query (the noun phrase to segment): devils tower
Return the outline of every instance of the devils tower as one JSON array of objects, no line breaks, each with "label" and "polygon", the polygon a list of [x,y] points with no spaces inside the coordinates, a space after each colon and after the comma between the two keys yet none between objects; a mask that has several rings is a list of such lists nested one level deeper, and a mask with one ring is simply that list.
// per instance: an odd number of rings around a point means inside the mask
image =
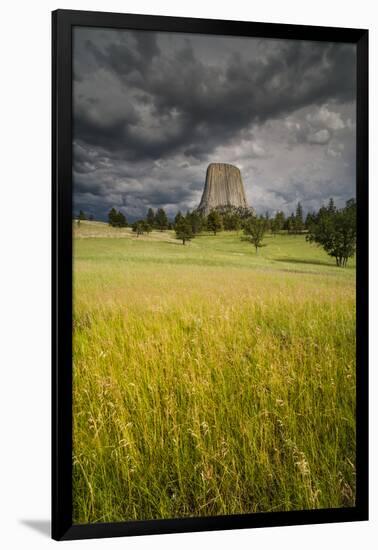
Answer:
[{"label": "devils tower", "polygon": [[200,204],[198,210],[206,215],[213,209],[223,207],[248,208],[244,187],[240,171],[237,167],[229,164],[219,163],[211,163],[207,168],[205,185]]}]

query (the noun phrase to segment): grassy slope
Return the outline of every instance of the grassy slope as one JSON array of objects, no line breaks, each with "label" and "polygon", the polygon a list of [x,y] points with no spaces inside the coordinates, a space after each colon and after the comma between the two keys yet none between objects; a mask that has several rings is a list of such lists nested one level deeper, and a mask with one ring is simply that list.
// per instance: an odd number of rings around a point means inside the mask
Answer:
[{"label": "grassy slope", "polygon": [[319,249],[306,243],[303,236],[270,236],[256,257],[251,245],[232,232],[199,237],[184,247],[167,231],[137,238],[128,229],[116,230],[99,223],[83,222],[75,231],[74,432],[74,518],[78,522],[174,517],[354,505],[355,310],[355,268],[340,269]]}]

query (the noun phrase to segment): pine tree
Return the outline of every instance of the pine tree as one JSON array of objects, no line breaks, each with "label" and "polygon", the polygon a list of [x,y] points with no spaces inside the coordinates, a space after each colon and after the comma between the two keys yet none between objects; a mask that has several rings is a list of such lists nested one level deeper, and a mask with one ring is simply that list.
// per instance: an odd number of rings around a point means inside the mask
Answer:
[{"label": "pine tree", "polygon": [[197,234],[201,232],[203,227],[203,221],[202,217],[200,213],[196,211],[191,212],[193,213],[188,212],[185,217],[186,219],[190,224],[192,228],[192,232],[193,234]]},{"label": "pine tree", "polygon": [[138,220],[132,224],[132,230],[135,234],[136,232],[137,237],[142,234],[144,233],[144,221],[142,220]]},{"label": "pine tree", "polygon": [[143,221],[143,232],[148,234],[151,233],[152,229],[152,227],[147,221]]},{"label": "pine tree", "polygon": [[150,228],[154,227],[155,221],[155,214],[153,209],[149,207],[146,218],[147,223],[152,227]]},{"label": "pine tree", "polygon": [[311,226],[315,221],[316,217],[316,214],[313,212],[308,212],[306,217],[305,224],[304,224],[306,229],[309,230]]},{"label": "pine tree", "polygon": [[241,220],[239,216],[236,212],[228,212],[223,215],[223,225],[225,230],[230,231],[239,231],[241,226]]},{"label": "pine tree", "polygon": [[108,216],[108,223],[112,226],[114,226],[116,221],[117,213],[117,212],[114,207],[109,211]]},{"label": "pine tree", "polygon": [[216,236],[217,232],[221,231],[223,227],[222,218],[220,214],[217,210],[212,210],[209,214],[207,220],[207,226],[208,230],[213,232]]},{"label": "pine tree", "polygon": [[266,211],[264,216],[266,227],[266,231],[269,231],[271,228],[271,222],[269,214],[269,211]]},{"label": "pine tree", "polygon": [[279,233],[284,227],[285,223],[285,216],[283,212],[281,211],[277,211],[274,218],[271,221],[271,228],[272,232],[274,235]]},{"label": "pine tree", "polygon": [[125,215],[120,211],[118,211],[116,215],[115,222],[115,226],[118,227],[127,227],[127,221]]},{"label": "pine tree", "polygon": [[356,248],[356,234],[357,230],[356,225],[356,203],[353,198],[346,203],[345,207],[339,210],[333,206],[329,208],[322,207],[319,211],[309,229],[306,239],[310,242],[314,242],[323,248],[330,256],[335,258],[337,266],[345,267],[349,258],[355,254]]},{"label": "pine tree", "polygon": [[335,200],[331,197],[329,200],[328,206],[327,209],[331,214],[335,213],[337,209],[336,208],[334,201]]},{"label": "pine tree", "polygon": [[289,234],[295,233],[296,231],[296,219],[294,213],[293,213],[287,218],[286,223],[286,227]]},{"label": "pine tree", "polygon": [[182,211],[178,211],[178,212],[175,217],[174,219],[174,223],[175,225],[179,223],[181,220],[182,218],[183,220],[183,216],[181,212]]},{"label": "pine tree", "polygon": [[185,245],[186,241],[190,241],[194,237],[191,224],[188,218],[186,217],[181,217],[175,225],[176,238],[182,240],[183,245]]},{"label": "pine tree", "polygon": [[123,213],[112,208],[109,212],[108,215],[108,223],[113,227],[127,227],[127,220],[124,214]]},{"label": "pine tree", "polygon": [[244,232],[248,239],[255,247],[256,255],[259,248],[263,246],[262,243],[265,234],[267,230],[267,225],[265,217],[259,217],[253,216],[247,220],[244,224]]},{"label": "pine tree", "polygon": [[299,201],[296,208],[295,221],[295,232],[298,233],[302,232],[304,227],[303,216],[303,210],[302,206],[300,202]]},{"label": "pine tree", "polygon": [[167,229],[168,225],[168,219],[166,214],[163,208],[159,208],[157,211],[155,218],[156,227],[161,231]]}]

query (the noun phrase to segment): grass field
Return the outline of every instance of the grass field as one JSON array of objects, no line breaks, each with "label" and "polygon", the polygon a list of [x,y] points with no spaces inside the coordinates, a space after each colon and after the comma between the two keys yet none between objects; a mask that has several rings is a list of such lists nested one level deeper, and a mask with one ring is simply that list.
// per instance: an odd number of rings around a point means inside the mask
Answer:
[{"label": "grass field", "polygon": [[352,506],[355,496],[355,262],[342,270],[320,249],[306,242],[304,236],[266,236],[264,248],[256,255],[252,246],[235,233],[200,236],[184,247],[170,231],[137,237],[128,229],[114,229],[97,222],[82,222],[79,228],[75,224],[74,263],[74,522],[80,523]]}]

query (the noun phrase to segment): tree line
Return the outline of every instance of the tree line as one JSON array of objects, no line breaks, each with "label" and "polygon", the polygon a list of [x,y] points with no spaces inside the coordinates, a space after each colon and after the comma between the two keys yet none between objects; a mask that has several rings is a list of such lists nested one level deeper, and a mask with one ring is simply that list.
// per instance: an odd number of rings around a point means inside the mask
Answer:
[{"label": "tree line", "polygon": [[92,214],[91,213],[88,217],[83,210],[80,210],[79,213],[76,218],[77,220],[77,224],[80,226],[81,221],[88,220],[92,221],[94,218]]},{"label": "tree line", "polygon": [[[283,223],[281,213],[277,213],[271,221],[268,216],[252,217],[244,224],[244,233],[248,239],[255,247],[256,253],[261,246],[266,232],[270,230],[273,234],[281,231],[279,225],[289,233],[305,233],[307,241],[323,248],[328,255],[335,259],[337,266],[346,267],[349,258],[353,257],[356,251],[357,235],[357,207],[355,199],[348,200],[343,208],[337,208],[332,197],[327,206],[323,206],[316,212],[309,212],[303,222],[303,211],[299,202],[295,214],[291,214]],[[281,223],[276,225],[278,216]]]},{"label": "tree line", "polygon": [[138,236],[145,233],[149,233],[154,230],[164,231],[168,229],[173,229],[173,224],[169,220],[167,214],[163,208],[158,208],[156,212],[151,208],[149,208],[146,216],[144,219],[140,219],[131,224],[132,229]]},{"label": "tree line", "polygon": [[300,201],[296,206],[296,210],[287,217],[280,210],[271,218],[268,213],[258,216],[247,208],[242,213],[239,209],[217,210],[211,211],[207,217],[202,215],[197,211],[189,212],[184,216],[179,212],[175,218],[174,228],[178,239],[182,240],[183,244],[192,239],[203,230],[211,231],[214,235],[223,230],[243,230],[244,236],[255,248],[256,254],[262,246],[265,235],[269,232],[274,236],[284,232],[288,234],[305,234],[307,241],[323,248],[327,254],[335,259],[337,266],[346,267],[348,260],[356,253],[357,225],[357,208],[355,199],[348,200],[343,208],[337,208],[332,197],[327,206],[323,206],[317,211],[309,212],[305,219]]},{"label": "tree line", "polygon": [[312,216],[306,240],[315,243],[323,248],[331,257],[335,258],[337,266],[346,267],[348,260],[356,253],[357,225],[357,207],[355,199],[348,200],[343,208],[337,209],[331,199],[327,207],[323,206],[316,214]]},{"label": "tree line", "polygon": [[[252,209],[228,207],[214,209],[207,216],[197,210],[187,211],[185,215],[179,211],[173,220],[169,219],[164,209],[159,207],[156,211],[149,207],[145,218],[137,220],[130,225],[135,235],[148,234],[153,230],[163,231],[168,230],[174,230],[177,239],[181,240],[184,245],[201,233],[210,232],[215,236],[222,231],[238,231],[243,230],[243,238],[247,240],[254,246],[256,253],[263,245],[263,240],[267,233],[276,236],[282,233],[295,235],[304,234],[307,241],[322,247],[331,257],[335,258],[336,264],[341,267],[346,266],[349,258],[355,254],[356,248],[356,203],[354,199],[348,200],[343,208],[337,208],[332,197],[327,206],[323,206],[317,211],[308,212],[304,218],[302,204],[298,202],[295,211],[288,216],[282,211],[278,211],[271,217],[267,211],[264,215],[256,215]],[[128,222],[125,216],[122,212],[112,208],[108,214],[108,223],[113,227],[128,227]],[[88,218],[81,209],[77,219],[79,223]]]}]

